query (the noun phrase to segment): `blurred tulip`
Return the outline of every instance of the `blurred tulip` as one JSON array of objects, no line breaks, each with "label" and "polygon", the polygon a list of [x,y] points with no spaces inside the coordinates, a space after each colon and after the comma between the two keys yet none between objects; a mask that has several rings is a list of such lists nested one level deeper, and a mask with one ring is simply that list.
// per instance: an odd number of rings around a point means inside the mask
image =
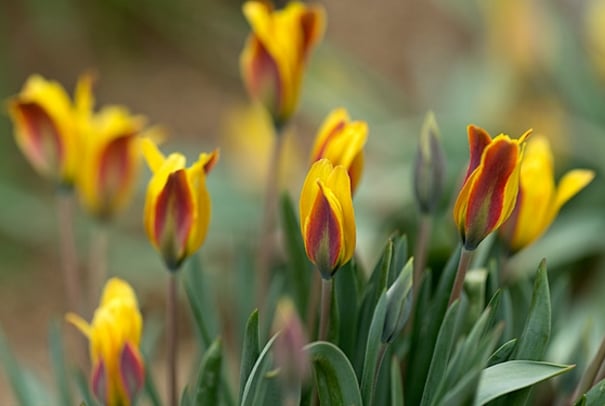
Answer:
[{"label": "blurred tulip", "polygon": [[76,176],[77,189],[84,207],[93,215],[102,219],[109,219],[126,206],[129,201],[136,184],[140,160],[140,142],[138,135],[143,127],[144,121],[142,117],[132,117],[124,107],[113,106],[105,108],[91,118],[88,127],[84,133],[82,139],[81,163]]},{"label": "blurred tulip", "polygon": [[601,0],[592,0],[587,2],[586,7],[582,8],[585,10],[585,34],[587,42],[587,51],[596,69],[601,76],[602,79],[605,79],[605,3]]},{"label": "blurred tulip", "polygon": [[454,208],[453,215],[461,235],[465,250],[474,250],[485,237],[500,226],[510,216],[515,205],[519,188],[519,174],[525,141],[532,131],[527,131],[518,140],[513,140],[507,135],[502,134],[492,139],[486,131],[480,128],[469,124],[468,129],[468,137],[470,149],[470,161],[464,183],[458,195]]},{"label": "blurred tulip", "polygon": [[247,1],[243,7],[243,12],[252,29],[241,55],[240,62],[243,79],[250,95],[261,102],[270,113],[277,128],[281,127],[295,111],[297,104],[305,65],[312,47],[321,39],[324,29],[324,10],[320,5],[308,6],[300,2],[292,2],[282,10],[274,11],[268,4],[258,1]]},{"label": "blurred tulip", "polygon": [[[19,147],[35,169],[42,175],[63,186],[73,186],[78,156],[78,121],[76,111],[69,96],[61,85],[54,81],[49,81],[38,75],[32,75],[28,79],[20,93],[9,101],[8,110],[15,127],[15,137]],[[91,80],[88,75],[83,75],[80,79],[80,83]]]},{"label": "blurred tulip", "polygon": [[547,137],[538,135],[533,137],[528,143],[521,166],[520,177],[520,188],[515,208],[511,216],[500,228],[500,236],[504,241],[510,252],[514,253],[529,245],[541,236],[549,227],[556,217],[561,207],[571,198],[590,183],[594,177],[594,171],[578,169],[570,171],[564,175],[557,188],[554,178],[554,160]]},{"label": "blurred tulip", "polygon": [[142,319],[134,291],[129,284],[119,278],[112,278],[106,282],[99,307],[95,311],[91,325],[79,316],[72,313],[67,314],[66,319],[88,337],[90,344],[90,355],[92,363],[92,389],[95,395],[103,405],[112,406],[128,406],[134,403],[134,399],[138,391],[142,388],[144,381],[144,367],[142,357],[139,351],[139,345],[142,328]]},{"label": "blurred tulip", "polygon": [[211,209],[210,196],[206,187],[206,175],[218,160],[218,150],[209,154],[201,153],[198,161],[188,168],[185,167],[186,161],[182,154],[174,153],[166,157],[160,152],[154,142],[145,137],[142,141],[143,152],[148,165],[153,175],[148,185],[144,213],[144,222],[148,237],[153,246],[160,252],[169,270],[176,271],[187,257],[196,251],[204,242],[209,225]]},{"label": "blurred tulip", "polygon": [[321,159],[312,165],[307,175],[301,192],[300,203],[300,214],[301,228],[306,251],[311,262],[317,266],[323,279],[331,279],[336,270],[351,259],[354,253],[356,241],[355,219],[352,202],[350,182],[346,169],[342,166],[334,166],[328,159]]},{"label": "blurred tulip", "polygon": [[331,161],[334,166],[342,165],[348,172],[351,182],[351,193],[354,194],[363,170],[364,161],[363,148],[366,142],[368,133],[368,127],[366,122],[358,121],[351,122],[347,111],[343,108],[339,108],[332,111],[322,124],[315,140],[311,155],[311,164],[320,159],[325,158]]},{"label": "blurred tulip", "polygon": [[427,114],[421,133],[414,168],[414,186],[415,196],[422,214],[432,214],[436,209],[440,201],[443,192],[445,171],[445,156],[440,139],[439,132],[434,114],[432,112]]}]

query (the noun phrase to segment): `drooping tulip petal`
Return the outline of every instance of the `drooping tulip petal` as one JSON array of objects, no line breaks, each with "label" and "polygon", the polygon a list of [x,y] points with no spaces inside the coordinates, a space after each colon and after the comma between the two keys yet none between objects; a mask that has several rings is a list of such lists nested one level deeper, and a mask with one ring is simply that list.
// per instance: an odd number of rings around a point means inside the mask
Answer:
[{"label": "drooping tulip petal", "polygon": [[92,366],[91,383],[92,391],[102,404],[110,406],[127,406],[131,405],[136,394],[142,387],[144,379],[144,367],[142,357],[139,351],[142,326],[142,318],[138,308],[137,300],[133,290],[127,282],[117,278],[112,278],[106,283],[99,306],[95,311],[93,321],[89,324],[79,316],[71,313],[66,315],[66,320],[73,324],[86,335],[90,343],[90,355]]},{"label": "drooping tulip petal", "polygon": [[328,159],[321,159],[312,165],[307,175],[301,192],[300,203],[300,213],[301,229],[306,251],[310,261],[317,266],[324,279],[330,279],[339,267],[350,260],[353,255],[356,242],[355,221],[350,188],[350,181],[345,168],[341,166],[334,167]]},{"label": "drooping tulip petal", "polygon": [[148,185],[144,214],[144,223],[150,242],[161,254],[168,268],[173,271],[177,270],[185,259],[199,248],[204,242],[210,220],[211,206],[210,197],[206,185],[206,175],[213,167],[218,159],[218,150],[208,154],[200,154],[198,161],[188,168],[185,167],[185,157],[180,154],[172,154],[165,158],[151,139],[143,139],[142,150],[153,175]]},{"label": "drooping tulip petal", "polygon": [[532,243],[544,233],[555,219],[560,209],[567,201],[590,183],[594,177],[594,171],[578,169],[566,173],[556,187],[554,173],[554,161],[548,140],[543,136],[535,136],[527,145],[520,173],[520,189],[515,208],[510,218],[502,227],[499,234],[507,246],[510,252],[516,252]]},{"label": "drooping tulip petal", "polygon": [[277,126],[287,121],[296,108],[305,65],[311,49],[322,37],[324,26],[324,12],[321,6],[307,6],[300,2],[289,3],[283,10],[274,11],[268,4],[258,1],[247,1],[243,7],[243,12],[252,29],[240,58],[241,69],[244,82],[250,94],[262,103],[272,116]]},{"label": "drooping tulip petal", "polygon": [[485,237],[500,226],[510,215],[515,205],[519,188],[519,175],[524,143],[531,131],[526,132],[518,140],[514,140],[507,136],[502,134],[492,139],[485,131],[470,125],[468,129],[470,152],[471,157],[465,181],[456,201],[454,209],[454,218],[460,232],[464,246],[468,250],[474,250]]},{"label": "drooping tulip petal", "polygon": [[310,161],[313,163],[320,159],[325,158],[331,161],[334,166],[342,165],[348,172],[350,180],[352,193],[354,193],[362,173],[364,160],[363,149],[367,139],[368,131],[368,127],[366,123],[361,121],[351,121],[346,110],[342,108],[338,108],[331,112],[320,127],[313,146]]}]

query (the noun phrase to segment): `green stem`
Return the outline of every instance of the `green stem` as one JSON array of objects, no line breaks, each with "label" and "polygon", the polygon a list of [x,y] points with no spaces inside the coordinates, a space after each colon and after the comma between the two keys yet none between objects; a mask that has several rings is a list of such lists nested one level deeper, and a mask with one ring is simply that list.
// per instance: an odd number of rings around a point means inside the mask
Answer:
[{"label": "green stem", "polygon": [[414,256],[413,287],[413,297],[416,298],[418,294],[426,264],[426,260],[428,252],[428,243],[430,239],[432,220],[432,215],[423,214],[420,220],[418,236]]},{"label": "green stem", "polygon": [[309,300],[308,300],[306,313],[307,317],[307,331],[310,337],[314,337],[315,327],[316,329],[317,307],[319,299],[319,294],[321,287],[321,277],[319,272],[312,272],[311,279],[311,287]]},{"label": "green stem", "polygon": [[275,224],[278,195],[280,160],[283,147],[284,139],[280,128],[276,128],[276,135],[274,138],[273,149],[270,158],[266,181],[263,219],[261,233],[261,240],[258,258],[258,270],[257,303],[259,309],[264,309],[265,301],[267,296],[269,281],[273,235]]},{"label": "green stem", "polygon": [[376,367],[374,372],[373,383],[372,387],[370,391],[370,397],[367,405],[373,405],[374,400],[374,396],[378,380],[380,372],[381,366],[383,362],[386,351],[388,347],[388,343],[381,343],[378,354],[377,362]]},{"label": "green stem", "polygon": [[460,297],[466,273],[469,267],[472,258],[473,252],[462,247],[461,250],[461,254],[457,271],[454,283],[448,304],[448,307],[456,300]]},{"label": "green stem", "polygon": [[332,292],[333,284],[332,279],[322,279],[321,294],[321,310],[320,321],[319,340],[327,341],[328,335],[328,330],[330,321],[330,317],[332,296]]},{"label": "green stem", "polygon": [[107,277],[107,261],[108,239],[108,233],[107,224],[101,223],[95,224],[91,241],[89,259],[89,296],[91,303],[88,304],[91,310],[96,307],[96,302],[101,294],[103,286]]},{"label": "green stem", "polygon": [[166,310],[167,330],[167,383],[169,400],[168,404],[171,406],[177,406],[177,343],[178,330],[177,317],[177,272],[169,272],[169,281],[167,291],[167,306]]},{"label": "green stem", "polygon": [[595,383],[595,379],[605,359],[605,335],[601,342],[597,352],[595,356],[591,361],[584,373],[577,386],[572,397],[574,403]]},{"label": "green stem", "polygon": [[58,191],[56,197],[56,208],[57,210],[61,265],[63,273],[65,293],[67,302],[66,304],[69,310],[81,313],[79,291],[79,281],[77,269],[77,254],[73,224],[74,214],[73,194],[68,194],[64,192]]}]

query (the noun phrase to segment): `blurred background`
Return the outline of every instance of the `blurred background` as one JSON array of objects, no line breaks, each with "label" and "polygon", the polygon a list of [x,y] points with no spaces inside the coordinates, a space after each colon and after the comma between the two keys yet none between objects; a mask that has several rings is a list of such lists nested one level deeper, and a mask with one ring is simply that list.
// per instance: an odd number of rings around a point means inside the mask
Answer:
[{"label": "blurred background", "polygon": [[[445,259],[458,240],[449,209],[468,158],[466,125],[473,122],[495,135],[501,132],[517,137],[529,127],[549,137],[557,155],[556,170],[559,175],[574,167],[595,169],[597,176],[591,185],[568,204],[546,236],[513,260],[520,275],[532,275],[541,257],[548,257],[553,289],[562,291],[560,299],[553,292],[554,312],[559,312],[548,360],[575,363],[584,361],[567,358],[577,343],[588,357],[603,332],[605,228],[605,17],[604,0],[381,1],[353,0],[324,2],[328,19],[324,40],[313,54],[304,82],[300,109],[289,129],[281,183],[297,201],[315,131],[331,109],[344,105],[353,119],[369,122],[366,167],[355,201],[361,263],[372,265],[386,237],[396,228],[414,238],[417,214],[412,195],[410,168],[425,113],[434,110],[447,154],[449,198],[442,203],[442,216],[433,237],[432,261]],[[201,151],[221,148],[221,161],[208,180],[214,211],[208,239],[201,251],[205,269],[216,285],[214,301],[224,329],[240,322],[229,313],[229,291],[234,275],[234,251],[256,239],[262,211],[263,182],[272,136],[268,123],[248,99],[239,76],[239,54],[249,30],[238,0],[112,0],[83,2],[75,0],[0,1],[0,100],[18,93],[29,74],[38,73],[62,83],[71,94],[78,75],[89,68],[97,73],[97,105],[122,104],[167,129],[169,136],[162,147],[165,152],[181,151],[193,159]],[[15,145],[5,108],[0,120],[0,327],[17,356],[42,382],[52,382],[47,344],[50,320],[62,320],[65,308],[59,264],[53,187],[33,171]],[[149,172],[144,168],[134,202],[109,226],[109,274],[127,278],[136,288],[145,318],[162,318],[165,275],[160,260],[147,241],[142,225],[143,198]],[[85,267],[92,222],[79,211],[76,220],[81,269]],[[15,405],[4,373],[0,369],[0,405]],[[189,333],[185,322],[181,323],[185,355]]]}]

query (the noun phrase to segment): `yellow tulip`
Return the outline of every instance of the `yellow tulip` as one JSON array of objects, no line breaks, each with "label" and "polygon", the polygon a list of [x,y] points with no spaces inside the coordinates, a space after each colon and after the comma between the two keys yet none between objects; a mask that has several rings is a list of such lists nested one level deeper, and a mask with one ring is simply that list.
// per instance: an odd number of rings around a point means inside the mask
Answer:
[{"label": "yellow tulip", "polygon": [[142,319],[135,294],[129,283],[117,278],[112,278],[106,282],[99,307],[95,311],[92,322],[88,323],[79,316],[72,313],[66,314],[66,319],[80,330],[89,340],[90,355],[92,363],[92,388],[95,395],[103,405],[112,406],[128,406],[132,404],[137,393],[142,387],[144,382],[144,367],[139,348],[142,326]]},{"label": "yellow tulip", "polygon": [[208,154],[200,154],[198,161],[189,168],[185,168],[186,160],[182,154],[174,153],[166,157],[160,152],[154,142],[147,138],[142,140],[143,153],[153,175],[148,185],[144,213],[144,223],[148,237],[154,248],[160,252],[168,269],[175,272],[185,259],[199,248],[205,240],[210,220],[211,208],[210,196],[206,186],[206,175],[218,160],[218,150]]},{"label": "yellow tulip", "polygon": [[519,188],[519,174],[521,166],[524,144],[531,131],[527,131],[517,140],[512,139],[507,135],[502,134],[492,139],[487,132],[481,128],[469,125],[468,130],[468,135],[470,150],[470,161],[465,180],[455,203],[453,214],[466,250],[474,250],[483,239],[508,219],[514,208]]},{"label": "yellow tulip", "polygon": [[354,194],[363,170],[364,160],[363,148],[366,142],[368,134],[368,127],[366,122],[360,121],[351,121],[347,112],[344,108],[339,108],[332,111],[325,120],[321,126],[315,140],[311,155],[311,164],[322,158],[330,160],[334,166],[342,165],[347,171],[350,177],[352,194]]},{"label": "yellow tulip", "polygon": [[580,169],[572,170],[565,174],[557,186],[555,185],[553,156],[547,138],[543,136],[535,136],[528,144],[521,167],[520,178],[520,189],[515,208],[510,218],[500,229],[500,235],[511,252],[516,252],[532,243],[542,235],[549,227],[556,217],[561,207],[571,198],[590,183],[594,177],[594,171]]},{"label": "yellow tulip", "polygon": [[[69,96],[61,85],[54,81],[48,81],[39,75],[32,75],[28,79],[20,93],[9,100],[8,107],[9,114],[14,124],[16,142],[23,153],[35,169],[42,175],[63,186],[72,186],[74,179],[78,156],[78,113]],[[82,84],[91,80],[90,75],[82,75],[78,87],[86,87]],[[82,112],[85,105],[76,93],[76,105],[82,106],[77,109]]]},{"label": "yellow tulip", "polygon": [[136,184],[140,160],[140,142],[138,135],[143,127],[144,121],[142,117],[132,117],[124,107],[113,106],[104,108],[101,112],[91,117],[81,140],[81,162],[76,178],[78,192],[84,207],[92,214],[102,219],[109,219],[120,210],[124,208],[129,201]]},{"label": "yellow tulip", "polygon": [[312,47],[320,40],[323,34],[325,17],[323,7],[318,5],[308,6],[301,2],[291,2],[283,10],[274,11],[268,4],[258,1],[247,1],[243,7],[243,12],[252,29],[241,55],[240,63],[243,79],[248,90],[252,97],[260,101],[270,113],[276,126],[282,126],[295,111],[298,99],[305,65]]},{"label": "yellow tulip", "polygon": [[330,279],[339,267],[349,261],[354,253],[356,242],[355,220],[351,194],[350,180],[346,170],[343,166],[334,166],[328,159],[321,159],[312,165],[304,182],[300,198],[300,215],[301,229],[307,255],[312,263],[316,265],[324,279]]}]

